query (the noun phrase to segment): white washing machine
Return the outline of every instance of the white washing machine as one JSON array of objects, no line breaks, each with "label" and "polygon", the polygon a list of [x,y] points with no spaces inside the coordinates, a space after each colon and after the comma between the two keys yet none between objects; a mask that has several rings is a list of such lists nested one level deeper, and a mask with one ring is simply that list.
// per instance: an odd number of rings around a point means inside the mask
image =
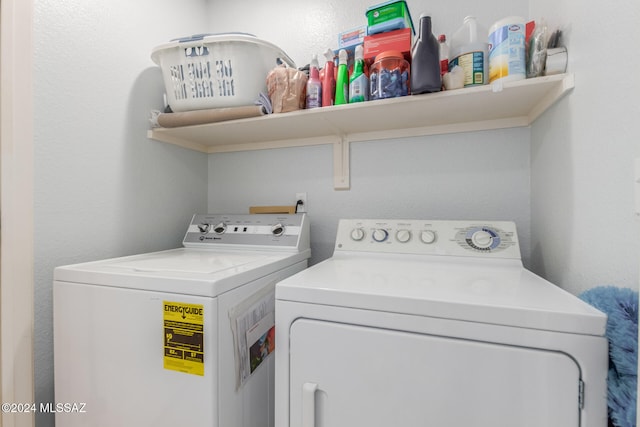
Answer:
[{"label": "white washing machine", "polygon": [[606,380],[608,363],[605,315],[560,288],[523,268],[515,225],[510,222],[387,220],[340,220],[333,257],[276,284],[276,423],[277,427],[430,426],[465,427],[603,427],[607,426]]},{"label": "white washing machine", "polygon": [[272,427],[274,398],[274,295],[276,282],[306,268],[310,254],[308,218],[304,215],[194,215],[184,238],[183,248],[55,268],[53,285],[55,382],[56,427],[167,426]]}]

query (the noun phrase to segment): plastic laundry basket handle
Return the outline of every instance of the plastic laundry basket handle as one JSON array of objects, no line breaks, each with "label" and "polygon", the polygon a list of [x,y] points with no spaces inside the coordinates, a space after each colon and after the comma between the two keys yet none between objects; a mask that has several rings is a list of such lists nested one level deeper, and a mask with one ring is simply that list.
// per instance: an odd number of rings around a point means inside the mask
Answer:
[{"label": "plastic laundry basket handle", "polygon": [[304,383],[302,387],[302,427],[315,427],[315,393],[318,387],[318,385],[314,383]]},{"label": "plastic laundry basket handle", "polygon": [[199,42],[210,36],[234,36],[245,37],[244,41],[257,43],[270,46],[273,49],[278,51],[278,59],[283,63],[290,67],[295,68],[295,62],[282,50],[277,45],[257,39],[256,36],[250,33],[238,32],[229,32],[227,33],[204,33],[173,39],[172,41],[183,43]]}]

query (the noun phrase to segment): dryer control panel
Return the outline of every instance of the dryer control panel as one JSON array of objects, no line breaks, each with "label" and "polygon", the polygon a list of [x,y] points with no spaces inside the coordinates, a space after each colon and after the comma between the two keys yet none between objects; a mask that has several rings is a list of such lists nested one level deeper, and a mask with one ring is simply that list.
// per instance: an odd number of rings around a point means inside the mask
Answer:
[{"label": "dryer control panel", "polygon": [[504,221],[461,221],[362,219],[344,219],[339,221],[335,251],[349,251],[421,254],[521,259],[515,223]]},{"label": "dryer control panel", "polygon": [[302,250],[309,248],[309,227],[307,218],[305,214],[195,214],[192,219],[184,238],[183,243],[184,247],[213,247],[221,245],[225,247],[236,246],[245,247],[249,246],[253,248],[260,246],[275,248],[287,248]]}]

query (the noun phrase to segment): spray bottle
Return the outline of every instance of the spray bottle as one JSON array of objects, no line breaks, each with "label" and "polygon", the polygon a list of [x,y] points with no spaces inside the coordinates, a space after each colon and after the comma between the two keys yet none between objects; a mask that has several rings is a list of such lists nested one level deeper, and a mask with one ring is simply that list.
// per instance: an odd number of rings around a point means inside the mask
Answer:
[{"label": "spray bottle", "polygon": [[369,97],[369,85],[368,78],[364,72],[363,45],[358,45],[355,50],[355,62],[349,85],[349,103],[368,101]]},{"label": "spray bottle", "polygon": [[321,107],[322,105],[322,86],[321,82],[319,78],[319,68],[318,64],[317,55],[314,55],[310,64],[309,77],[306,88],[306,109]]},{"label": "spray bottle", "polygon": [[334,58],[334,52],[329,48],[324,53],[326,60],[325,66],[323,70],[322,89],[322,107],[334,105],[335,90],[336,84],[334,72],[335,67]]},{"label": "spray bottle", "polygon": [[347,64],[348,56],[346,50],[340,48],[339,55],[339,62],[336,81],[335,104],[336,105],[344,104],[348,103],[349,95],[349,78]]}]

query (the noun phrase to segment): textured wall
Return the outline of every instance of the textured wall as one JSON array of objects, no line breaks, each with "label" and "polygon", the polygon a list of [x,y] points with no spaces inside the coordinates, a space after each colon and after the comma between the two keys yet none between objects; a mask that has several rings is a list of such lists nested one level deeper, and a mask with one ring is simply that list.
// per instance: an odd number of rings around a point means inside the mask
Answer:
[{"label": "textured wall", "polygon": [[[205,28],[201,12],[206,7],[201,0],[179,1],[70,0],[64,1],[36,0],[34,15],[35,69],[34,73],[35,227],[35,351],[36,401],[53,402],[52,274],[54,266],[178,246],[192,212],[206,210],[207,172],[207,156],[202,154],[146,139],[148,111],[161,108],[163,87],[159,70],[150,59],[150,49],[179,33],[197,32]],[[53,414],[37,414],[37,427],[53,426]]]},{"label": "textured wall", "polygon": [[576,294],[597,285],[613,285],[637,289],[640,252],[640,222],[634,214],[634,186],[633,161],[640,156],[640,141],[638,130],[640,81],[629,70],[637,69],[640,64],[639,56],[626,54],[635,50],[640,34],[637,23],[640,18],[640,3],[634,0],[619,1],[614,8],[597,2],[588,8],[574,0],[556,1],[538,0],[531,3],[531,16],[546,18],[552,28],[562,28],[569,51],[569,71],[575,74],[576,86],[573,92],[542,116],[532,127],[532,245],[534,271]]},{"label": "textured wall", "polygon": [[529,244],[529,131],[525,128],[505,130],[357,143],[351,143],[351,189],[347,191],[333,191],[332,147],[328,145],[210,155],[209,210],[213,212],[247,212],[250,205],[292,204],[296,192],[307,192],[311,228],[312,264],[332,255],[338,218],[368,218],[485,219],[516,221],[526,262]]}]

